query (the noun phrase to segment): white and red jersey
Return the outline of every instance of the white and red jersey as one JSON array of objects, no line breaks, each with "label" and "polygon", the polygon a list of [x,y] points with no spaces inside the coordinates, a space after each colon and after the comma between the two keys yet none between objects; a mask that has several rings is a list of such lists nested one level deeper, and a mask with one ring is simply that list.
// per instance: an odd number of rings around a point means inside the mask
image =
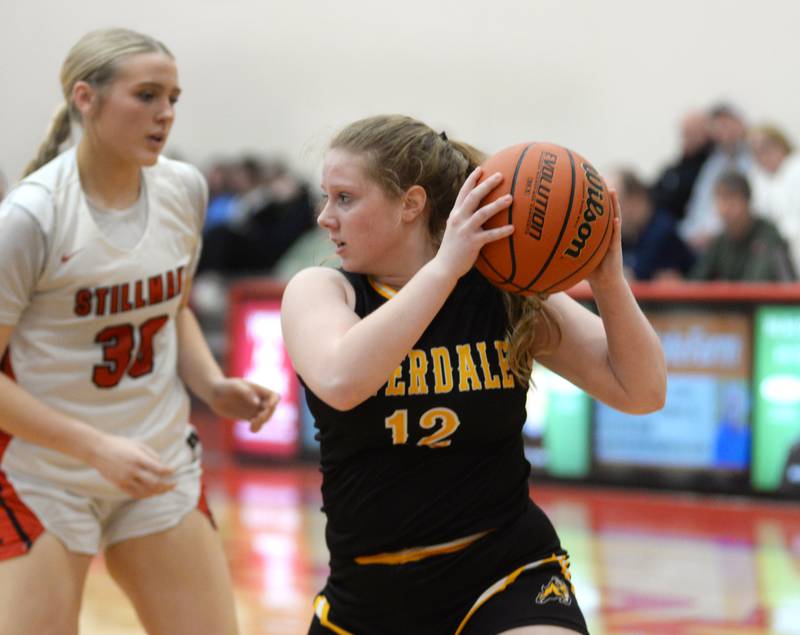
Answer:
[{"label": "white and red jersey", "polygon": [[[140,239],[130,250],[116,246],[96,224],[80,183],[75,151],[69,150],[23,180],[0,206],[0,228],[8,214],[26,214],[36,222],[44,239],[44,256],[26,305],[19,310],[9,345],[6,367],[21,386],[43,402],[102,431],[143,441],[157,452],[165,463],[175,468],[192,459],[185,440],[190,428],[188,395],[177,373],[176,317],[184,290],[199,253],[207,192],[200,172],[186,163],[161,158],[155,166],[143,169],[142,192],[146,206],[146,226]],[[17,473],[43,478],[56,485],[87,496],[116,497],[123,493],[91,468],[67,455],[0,433],[0,448],[7,442],[0,467],[10,475]],[[0,324],[13,310],[2,306],[4,296],[0,292]]]}]

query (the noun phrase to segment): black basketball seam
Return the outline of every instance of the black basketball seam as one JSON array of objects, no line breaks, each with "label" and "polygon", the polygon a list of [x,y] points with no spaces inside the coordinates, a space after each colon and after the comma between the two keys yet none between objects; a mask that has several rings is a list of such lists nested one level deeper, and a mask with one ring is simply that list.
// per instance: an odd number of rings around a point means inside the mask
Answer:
[{"label": "black basketball seam", "polygon": [[571,151],[565,148],[570,161],[571,171],[571,181],[569,201],[565,218],[556,241],[555,241],[553,249],[537,275],[525,286],[520,289],[527,290],[541,278],[558,250],[560,243],[569,221],[571,214],[575,191],[575,163]]},{"label": "black basketball seam", "polygon": [[[510,193],[512,197],[512,203],[509,207],[507,212],[508,218],[508,224],[513,224],[513,208],[515,203],[513,198],[519,172],[521,168],[524,159],[528,151],[533,144],[528,144],[522,152],[517,162],[512,179]],[[501,282],[505,283],[511,283],[515,276],[516,270],[516,261],[513,237],[513,233],[508,239],[508,248],[510,253],[511,267],[511,273],[506,279]]]},{"label": "black basketball seam", "polygon": [[503,276],[495,267],[485,256],[482,252],[479,252],[479,259],[486,263],[486,264],[492,271],[498,275],[498,278],[496,282],[503,282]]},{"label": "black basketball seam", "polygon": [[492,284],[498,285],[502,284],[503,285],[514,287],[516,290],[510,292],[517,292],[523,290],[521,286],[514,282],[510,280],[503,280],[502,276],[487,258],[481,253],[479,253],[479,259],[485,262],[487,266],[491,268],[494,272],[498,273],[499,279],[492,279],[488,277],[485,273],[481,272]]},{"label": "black basketball seam", "polygon": [[521,286],[513,281],[509,281],[504,283],[507,286],[513,287],[515,290],[512,292],[519,292],[523,290]]},{"label": "black basketball seam", "polygon": [[582,265],[569,275],[554,283],[544,292],[549,293],[551,288],[552,289],[560,284],[564,281],[580,272],[589,263],[600,248],[609,229],[614,221],[613,217],[606,225],[604,232],[591,255]]}]

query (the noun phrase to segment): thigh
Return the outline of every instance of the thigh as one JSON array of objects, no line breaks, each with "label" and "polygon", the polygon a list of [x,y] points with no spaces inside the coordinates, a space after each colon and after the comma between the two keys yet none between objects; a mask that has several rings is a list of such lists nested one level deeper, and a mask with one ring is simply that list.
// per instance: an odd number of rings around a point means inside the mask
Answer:
[{"label": "thigh", "polygon": [[195,635],[199,633],[213,633],[217,635],[233,635],[237,632],[232,586],[220,539],[207,517],[200,510],[192,510],[176,526],[160,532],[119,542],[109,547],[105,553],[107,567],[112,576],[130,598],[143,624],[149,635]]},{"label": "thigh", "polygon": [[42,478],[29,475],[9,475],[0,470],[0,556],[25,553],[45,530],[63,544],[69,552],[93,556],[99,551],[101,539],[101,528],[97,501],[87,496],[65,490]]},{"label": "thigh", "polygon": [[120,502],[113,507],[104,519],[103,538],[106,547],[132,539],[157,534],[174,527],[192,510],[199,509],[211,517],[210,512],[207,507],[203,490],[199,458],[177,470],[174,477],[176,484],[174,489],[156,496],[140,499],[131,499]]},{"label": "thigh", "polygon": [[39,536],[26,554],[0,562],[0,632],[4,635],[76,635],[83,588],[92,556],[70,552],[61,541],[51,534],[46,532]]}]

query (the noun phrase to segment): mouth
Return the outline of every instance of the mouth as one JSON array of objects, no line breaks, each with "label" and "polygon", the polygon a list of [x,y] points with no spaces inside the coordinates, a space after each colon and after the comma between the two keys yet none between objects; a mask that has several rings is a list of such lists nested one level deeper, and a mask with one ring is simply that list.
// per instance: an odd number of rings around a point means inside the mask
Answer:
[{"label": "mouth", "polygon": [[336,240],[331,238],[331,242],[335,245],[337,253],[341,251],[346,245],[346,243],[342,241]]},{"label": "mouth", "polygon": [[148,141],[152,142],[152,143],[160,145],[164,143],[166,136],[164,133],[158,133],[152,134],[147,136]]}]

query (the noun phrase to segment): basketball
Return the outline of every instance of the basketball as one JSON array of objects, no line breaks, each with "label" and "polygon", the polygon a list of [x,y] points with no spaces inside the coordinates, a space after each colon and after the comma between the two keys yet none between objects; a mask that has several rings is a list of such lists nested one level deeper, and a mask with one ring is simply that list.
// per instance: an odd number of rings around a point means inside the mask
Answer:
[{"label": "basketball", "polygon": [[569,288],[587,277],[601,261],[607,250],[612,233],[613,208],[604,179],[587,160],[577,153],[554,143],[532,142],[514,145],[495,154],[483,163],[481,180],[496,172],[503,173],[504,181],[482,201],[484,205],[506,194],[512,194],[513,202],[509,209],[500,212],[484,225],[487,229],[508,224],[515,225],[514,233],[507,238],[489,243],[482,248],[475,267],[493,284],[505,291],[525,295],[537,293],[551,293]]}]

